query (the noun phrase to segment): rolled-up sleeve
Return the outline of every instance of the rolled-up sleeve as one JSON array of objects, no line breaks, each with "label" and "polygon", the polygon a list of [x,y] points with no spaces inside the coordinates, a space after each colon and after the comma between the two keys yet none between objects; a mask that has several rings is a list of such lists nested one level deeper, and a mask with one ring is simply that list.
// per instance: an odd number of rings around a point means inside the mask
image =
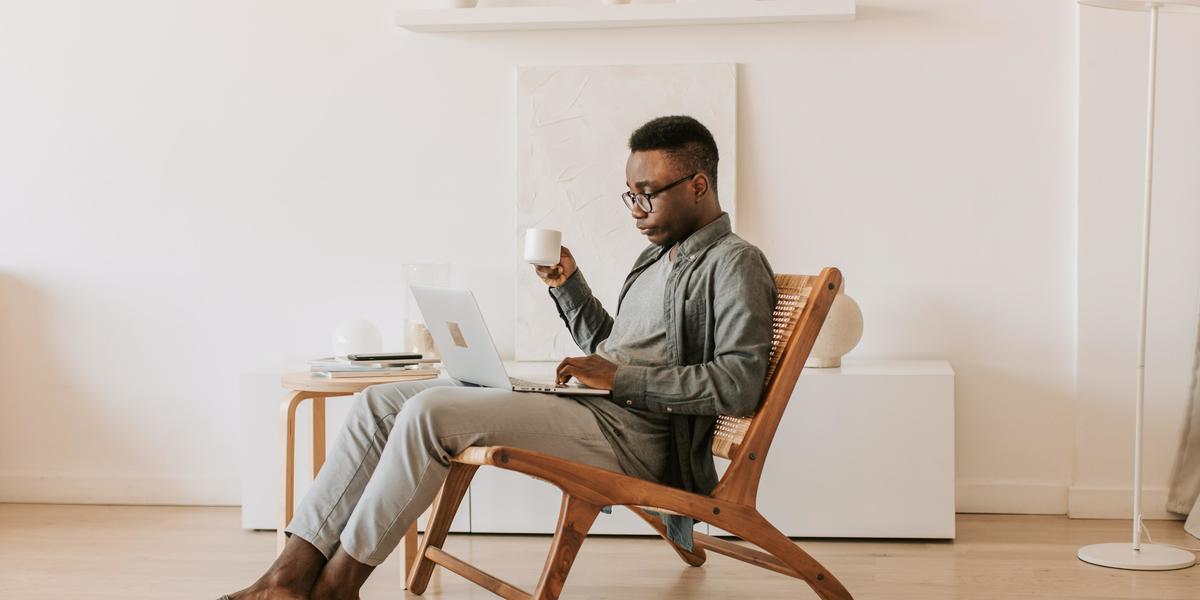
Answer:
[{"label": "rolled-up sleeve", "polygon": [[577,271],[560,286],[548,288],[550,296],[554,301],[560,316],[576,344],[588,353],[594,352],[599,343],[611,334],[613,319],[594,295],[580,270]]}]

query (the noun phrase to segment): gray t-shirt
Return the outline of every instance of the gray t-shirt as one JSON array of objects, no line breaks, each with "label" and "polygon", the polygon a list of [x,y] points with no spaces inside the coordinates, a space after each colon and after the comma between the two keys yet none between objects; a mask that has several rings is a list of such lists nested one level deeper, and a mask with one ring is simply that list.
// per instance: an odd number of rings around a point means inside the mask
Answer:
[{"label": "gray t-shirt", "polygon": [[[608,338],[597,345],[596,354],[618,365],[659,366],[664,365],[667,348],[663,299],[666,282],[673,266],[668,251],[653,265],[645,269],[632,284],[624,297]],[[669,415],[618,405],[606,397],[578,396],[573,398],[590,408],[614,450],[619,462],[628,474],[647,480],[660,481],[665,473],[670,436]]]}]

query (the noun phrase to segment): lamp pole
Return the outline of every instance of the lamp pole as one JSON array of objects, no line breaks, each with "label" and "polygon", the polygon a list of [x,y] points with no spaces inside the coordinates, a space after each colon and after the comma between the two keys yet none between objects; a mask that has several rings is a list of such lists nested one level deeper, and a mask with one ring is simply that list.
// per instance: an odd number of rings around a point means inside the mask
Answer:
[{"label": "lamp pole", "polygon": [[1116,543],[1093,544],[1079,549],[1077,555],[1080,560],[1101,566],[1134,570],[1169,570],[1190,567],[1197,561],[1195,555],[1188,551],[1163,544],[1142,544],[1142,466],[1145,390],[1145,364],[1147,329],[1147,312],[1153,171],[1159,12],[1165,7],[1170,10],[1189,11],[1200,11],[1200,0],[1078,0],[1079,4],[1103,8],[1148,12],[1150,20],[1144,177],[1142,256],[1140,280],[1140,311],[1137,365],[1137,388],[1135,408],[1135,436],[1133,493],[1132,544]]},{"label": "lamp pole", "polygon": [[1140,551],[1142,515],[1141,509],[1142,489],[1142,471],[1144,396],[1145,388],[1145,364],[1147,329],[1149,261],[1153,170],[1154,136],[1155,124],[1157,48],[1159,4],[1152,4],[1149,11],[1150,19],[1149,63],[1148,67],[1144,195],[1143,206],[1142,259],[1140,285],[1140,311],[1137,371],[1137,400],[1135,414],[1135,439],[1133,497],[1133,551]]}]

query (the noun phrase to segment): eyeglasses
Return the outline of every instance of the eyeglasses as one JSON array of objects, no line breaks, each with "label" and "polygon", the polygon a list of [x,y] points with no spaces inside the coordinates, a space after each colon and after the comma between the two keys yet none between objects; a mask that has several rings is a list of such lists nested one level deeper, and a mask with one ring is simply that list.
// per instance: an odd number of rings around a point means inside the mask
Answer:
[{"label": "eyeglasses", "polygon": [[626,192],[620,195],[628,209],[632,211],[635,205],[646,213],[653,212],[653,207],[652,200],[660,194],[678,185],[695,177],[700,172],[696,172],[692,174],[677,180],[653,192],[647,193],[640,193]]}]

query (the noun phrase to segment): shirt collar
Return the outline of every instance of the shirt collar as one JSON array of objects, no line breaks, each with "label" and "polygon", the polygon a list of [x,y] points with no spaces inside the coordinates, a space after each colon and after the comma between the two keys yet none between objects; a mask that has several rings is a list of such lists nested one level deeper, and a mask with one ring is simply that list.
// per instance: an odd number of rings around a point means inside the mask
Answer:
[{"label": "shirt collar", "polygon": [[[722,212],[720,216],[691,234],[688,238],[679,244],[680,249],[676,257],[677,261],[681,259],[688,260],[693,256],[701,252],[731,232],[731,225],[728,213]],[[659,247],[656,252],[647,252],[634,268],[635,272],[655,262],[670,250],[670,247]]]},{"label": "shirt collar", "polygon": [[692,256],[701,252],[731,232],[731,225],[728,213],[722,212],[720,216],[693,233],[681,243],[677,257],[689,260]]}]

